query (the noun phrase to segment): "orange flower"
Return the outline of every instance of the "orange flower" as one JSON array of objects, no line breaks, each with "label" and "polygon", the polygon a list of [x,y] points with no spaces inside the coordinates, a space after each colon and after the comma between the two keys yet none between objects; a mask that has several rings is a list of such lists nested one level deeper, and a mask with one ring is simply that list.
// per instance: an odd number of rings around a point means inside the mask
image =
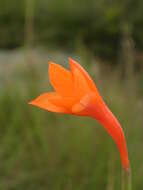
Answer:
[{"label": "orange flower", "polygon": [[55,91],[53,92],[49,92],[42,94],[34,100],[29,103],[33,105],[52,112],[55,112],[69,114],[84,116],[89,116],[99,121],[103,126],[115,142],[119,150],[123,168],[128,170],[129,168],[128,152],[127,151],[126,143],[123,131],[118,121],[112,113],[108,108],[104,102],[97,89],[96,86],[88,74],[75,60],[69,59],[70,71],[66,70],[61,66],[52,62],[49,63],[49,75],[50,81]]}]

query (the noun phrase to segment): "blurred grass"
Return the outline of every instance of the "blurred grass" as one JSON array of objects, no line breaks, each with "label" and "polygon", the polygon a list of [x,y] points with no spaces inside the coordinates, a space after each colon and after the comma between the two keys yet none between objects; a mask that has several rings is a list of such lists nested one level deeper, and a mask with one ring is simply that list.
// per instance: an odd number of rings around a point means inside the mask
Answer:
[{"label": "blurred grass", "polygon": [[[10,0],[0,0],[0,49],[12,49],[23,46],[25,41],[33,41],[33,45],[37,46],[40,44],[47,47],[57,47],[67,50],[67,49],[74,50],[76,49],[75,45],[80,35],[87,48],[89,48],[92,53],[103,58],[103,57],[110,60],[117,60],[120,49],[122,37],[122,27],[123,21],[127,23],[131,37],[135,43],[137,50],[142,52],[143,48],[143,40],[142,36],[143,30],[143,19],[142,15],[143,9],[143,0],[129,0],[121,1],[117,0],[113,1],[109,0],[102,0],[98,1],[94,0],[84,0],[56,0],[52,1],[44,0],[13,0],[12,4]],[[25,34],[27,34],[27,39],[25,39]]]},{"label": "blurred grass", "polygon": [[[54,58],[54,61],[63,65],[68,68],[67,59],[69,55],[79,61],[95,80],[98,87],[107,104],[119,119],[123,127],[127,141],[132,168],[133,189],[139,190],[143,189],[142,179],[143,173],[143,155],[142,151],[143,137],[142,127],[143,119],[142,115],[143,111],[143,102],[142,51],[143,44],[142,35],[142,12],[143,2],[139,0],[135,4],[133,0],[123,2],[117,1],[113,2],[104,0],[99,2],[90,0],[88,3],[82,0],[75,1],[57,0],[52,2],[44,0],[21,0],[23,1],[13,0],[12,5],[10,0],[0,1],[0,48],[5,48],[9,49],[17,47],[22,48],[9,51],[0,51],[0,189],[5,190],[37,190],[90,190],[94,189],[103,190],[117,190],[121,189],[121,168],[119,155],[113,142],[103,129],[97,122],[85,117],[75,117],[66,115],[51,113],[28,105],[29,100],[33,99],[43,92],[49,91],[52,89],[49,83],[48,76],[48,61]],[[126,38],[122,40],[121,24],[125,24],[128,29],[125,33]],[[129,42],[129,47],[122,50],[121,45],[121,40]],[[38,48],[38,50],[31,48],[41,44],[48,48],[53,48],[53,50]],[[132,68],[134,72],[129,72],[129,78],[127,74]],[[134,61],[133,68],[129,63]],[[133,48],[131,42],[135,42],[135,49],[133,44]],[[28,49],[22,49],[23,44]],[[103,58],[108,58],[107,63]]]},{"label": "blurred grass", "polygon": [[[50,113],[28,105],[28,101],[34,98],[43,92],[50,90],[48,78],[48,67],[47,63],[50,57],[42,53],[41,59],[36,52],[30,61],[27,56],[20,58],[21,62],[19,66],[19,61],[14,52],[13,59],[16,62],[12,64],[8,63],[0,65],[1,80],[0,97],[0,185],[0,189],[9,190],[42,190],[46,189],[55,190],[93,190],[91,189],[107,190],[120,189],[121,168],[119,155],[114,144],[100,125],[95,121],[88,118],[80,117],[76,117],[60,114]],[[132,168],[133,189],[142,190],[143,188],[142,180],[143,172],[143,155],[142,151],[143,135],[142,129],[143,117],[142,118],[143,108],[142,94],[140,91],[141,77],[134,79],[136,86],[132,86],[131,91],[128,91],[123,81],[119,80],[116,70],[107,71],[101,70],[100,74],[95,75],[98,66],[93,61],[89,66],[85,65],[91,75],[92,75],[104,98],[111,109],[118,117],[124,129],[128,145]],[[62,64],[67,67],[67,56],[60,52],[56,54],[48,51],[48,55],[55,58],[55,61]],[[13,62],[10,56],[10,62]]]}]

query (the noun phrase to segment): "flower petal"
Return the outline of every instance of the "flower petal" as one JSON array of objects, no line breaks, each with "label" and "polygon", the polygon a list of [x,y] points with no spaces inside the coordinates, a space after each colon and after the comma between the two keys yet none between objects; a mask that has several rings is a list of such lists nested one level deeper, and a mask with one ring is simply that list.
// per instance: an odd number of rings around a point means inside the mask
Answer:
[{"label": "flower petal", "polygon": [[30,102],[28,103],[30,104],[52,112],[65,113],[70,113],[70,111],[64,107],[61,106],[54,103],[54,99],[56,102],[56,99],[59,99],[59,96],[57,94],[53,92],[54,93],[46,93],[42,94],[34,100],[33,100]]},{"label": "flower petal", "polygon": [[63,96],[72,96],[73,92],[73,85],[72,76],[70,72],[71,71],[69,71],[65,69],[61,66],[52,62],[50,62],[49,67],[49,75],[50,81],[52,85],[56,92]]},{"label": "flower petal", "polygon": [[80,101],[73,105],[72,108],[72,112],[77,115],[87,116],[91,115],[89,113],[89,109],[92,99],[93,97],[94,99],[94,94],[93,93],[89,93],[85,95],[86,96],[81,97]]},{"label": "flower petal", "polygon": [[77,69],[80,74],[81,76],[82,74],[82,78],[85,78],[83,79],[87,81],[86,82],[91,90],[98,93],[98,91],[95,84],[91,78],[81,65],[74,60],[70,58],[69,57],[69,62],[72,70],[74,68],[75,69],[76,67],[76,71]]},{"label": "flower petal", "polygon": [[63,97],[59,95],[56,93],[50,93],[53,94],[49,99],[50,102],[57,106],[66,108],[67,109],[70,111],[71,111],[71,108],[75,102],[75,99],[72,97]]},{"label": "flower petal", "polygon": [[70,58],[69,62],[71,70],[72,75],[73,75],[74,91],[76,98],[79,99],[83,96],[91,91],[91,89],[88,83],[86,76],[83,71],[84,71],[82,67],[80,66],[78,66],[80,65],[73,60],[71,59]]}]

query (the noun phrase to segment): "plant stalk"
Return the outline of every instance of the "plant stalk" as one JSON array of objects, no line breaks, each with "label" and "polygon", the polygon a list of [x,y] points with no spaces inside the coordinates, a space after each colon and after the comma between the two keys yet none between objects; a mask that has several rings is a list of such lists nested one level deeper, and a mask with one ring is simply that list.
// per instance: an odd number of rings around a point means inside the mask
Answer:
[{"label": "plant stalk", "polygon": [[122,172],[122,190],[131,190],[132,189],[131,186],[131,173],[130,169],[126,170],[128,169],[123,169]]}]

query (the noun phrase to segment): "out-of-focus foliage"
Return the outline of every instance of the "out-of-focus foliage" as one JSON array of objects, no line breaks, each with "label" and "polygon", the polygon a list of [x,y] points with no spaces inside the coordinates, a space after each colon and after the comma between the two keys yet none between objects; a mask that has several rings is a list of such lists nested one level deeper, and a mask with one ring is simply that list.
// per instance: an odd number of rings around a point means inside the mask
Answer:
[{"label": "out-of-focus foliage", "polygon": [[[119,154],[114,144],[104,130],[97,122],[85,117],[76,117],[60,114],[50,113],[28,105],[28,101],[36,97],[41,93],[49,90],[48,75],[48,65],[46,64],[50,58],[58,63],[64,64],[67,68],[66,60],[69,55],[76,58],[88,71],[93,76],[105,100],[111,109],[119,119],[124,129],[129,150],[129,154],[131,161],[132,171],[133,189],[138,190],[143,190],[142,178],[143,174],[143,155],[142,151],[143,139],[142,127],[143,119],[142,115],[143,111],[143,79],[142,68],[143,57],[142,53],[143,45],[143,0],[23,0],[0,0],[0,108],[0,189],[5,190],[78,190],[106,190],[121,189],[121,171]],[[115,67],[111,64],[104,63],[120,63]],[[45,46],[47,50],[38,47]],[[14,49],[18,49],[12,51],[7,49]],[[26,48],[16,48],[24,46]]]},{"label": "out-of-focus foliage", "polygon": [[[47,112],[32,106],[28,105],[28,102],[43,92],[49,91],[48,72],[47,58],[51,55],[57,62],[62,63],[67,62],[63,54],[48,51],[48,55],[44,53],[33,52],[34,57],[30,63],[26,58],[24,62],[21,54],[16,51],[15,53],[6,54],[5,64],[0,64],[0,143],[0,189],[9,190],[48,190],[89,190],[99,189],[100,190],[121,189],[121,168],[119,154],[115,145],[103,128],[96,121],[89,118],[65,115]],[[142,92],[142,77],[138,77],[135,81],[136,85],[132,84],[131,89],[118,79],[117,71],[109,70],[102,72],[98,76],[95,74],[97,67],[92,61],[87,69],[89,73],[93,75],[97,85],[107,104],[119,119],[124,129],[127,141],[132,170],[133,189],[142,190],[143,188],[142,178],[143,174],[143,155],[142,150],[143,138],[142,127],[143,119],[142,115],[143,111]]]},{"label": "out-of-focus foliage", "polygon": [[[120,47],[120,43],[122,36],[121,24],[125,22],[128,24],[131,35],[138,49],[143,49],[143,40],[142,36],[143,30],[143,19],[142,15],[143,9],[143,0],[128,0],[124,1],[116,0],[99,0],[101,1],[91,0],[88,1],[84,0],[56,0],[52,1],[44,0],[33,0],[34,18],[34,40],[35,44],[49,45],[54,46],[59,46],[63,48],[68,48],[72,49],[76,48],[77,42],[79,37],[85,45],[90,49],[90,51],[97,55],[100,55],[112,58],[117,56]],[[13,0],[11,3],[11,0],[0,0],[0,38],[1,36],[0,45],[1,48],[12,48],[23,45],[24,41],[24,30],[26,6],[26,0]]]},{"label": "out-of-focus foliage", "polygon": [[3,48],[13,48],[19,46],[23,44],[24,30],[24,24],[25,20],[24,15],[24,1],[22,0],[21,1],[15,0],[12,1],[8,0],[0,0],[0,47]]}]

